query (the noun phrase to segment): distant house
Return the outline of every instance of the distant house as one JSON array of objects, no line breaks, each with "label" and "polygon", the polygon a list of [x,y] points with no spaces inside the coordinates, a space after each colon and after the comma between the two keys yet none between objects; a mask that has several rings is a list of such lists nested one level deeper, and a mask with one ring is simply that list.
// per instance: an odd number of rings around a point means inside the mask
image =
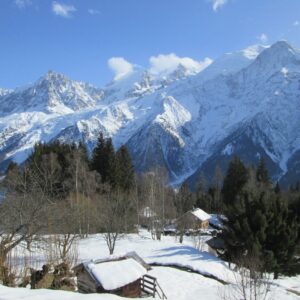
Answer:
[{"label": "distant house", "polygon": [[92,261],[80,264],[73,269],[77,277],[78,291],[82,293],[110,293],[125,297],[141,297],[142,287],[141,282],[144,276],[150,268],[134,251],[122,257]]},{"label": "distant house", "polygon": [[139,217],[140,225],[147,228],[151,227],[153,221],[156,219],[157,215],[149,206],[147,206],[142,209],[141,209],[139,213]]},{"label": "distant house", "polygon": [[209,221],[211,217],[211,216],[201,209],[200,208],[196,208],[196,209],[188,211],[182,216],[177,220],[182,221],[183,221],[187,229],[194,229],[198,230],[201,229],[205,230],[208,229],[209,225]]},{"label": "distant house", "polygon": [[156,216],[156,214],[151,208],[147,206],[148,207],[144,207],[140,212],[140,216],[143,217],[148,218],[152,218]]}]

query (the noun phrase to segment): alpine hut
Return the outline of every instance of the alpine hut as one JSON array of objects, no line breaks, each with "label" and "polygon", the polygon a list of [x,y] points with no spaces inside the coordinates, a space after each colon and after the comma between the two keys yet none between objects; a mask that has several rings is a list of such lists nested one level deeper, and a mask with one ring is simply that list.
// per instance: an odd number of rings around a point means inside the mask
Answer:
[{"label": "alpine hut", "polygon": [[135,253],[130,253],[122,257],[104,259],[81,263],[73,269],[77,277],[78,291],[82,293],[110,293],[125,297],[129,297],[133,298],[141,296],[141,281],[144,275],[146,275],[147,271],[150,267]]}]

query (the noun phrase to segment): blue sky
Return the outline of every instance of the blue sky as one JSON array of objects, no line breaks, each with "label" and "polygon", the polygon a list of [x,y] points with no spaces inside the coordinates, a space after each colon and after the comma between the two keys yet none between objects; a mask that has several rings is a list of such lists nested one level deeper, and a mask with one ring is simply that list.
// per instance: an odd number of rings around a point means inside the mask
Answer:
[{"label": "blue sky", "polygon": [[[115,76],[113,70],[118,74],[133,64],[137,64],[148,68],[154,60],[158,65],[161,60],[154,58],[160,55],[168,64],[169,54],[173,53],[171,61],[178,60],[182,57],[189,57],[196,61],[202,61],[207,57],[214,59],[223,53],[242,49],[250,45],[260,43],[269,44],[281,39],[286,39],[295,47],[300,47],[300,0],[294,0],[56,0],[0,0],[0,87],[12,88],[33,82],[50,69],[63,73],[73,79],[90,82],[97,86],[102,86]],[[124,59],[112,60],[109,68],[108,62],[111,57],[120,57]]]}]

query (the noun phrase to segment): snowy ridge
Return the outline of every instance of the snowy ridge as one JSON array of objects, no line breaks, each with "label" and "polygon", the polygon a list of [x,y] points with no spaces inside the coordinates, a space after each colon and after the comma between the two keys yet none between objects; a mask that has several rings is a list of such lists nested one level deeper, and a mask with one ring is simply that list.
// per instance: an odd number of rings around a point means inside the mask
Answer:
[{"label": "snowy ridge", "polygon": [[0,88],[0,97],[4,96],[14,91],[9,89]]},{"label": "snowy ridge", "polygon": [[180,183],[192,174],[190,182],[196,182],[198,174],[203,171],[210,176],[217,164],[225,170],[230,158],[237,153],[247,162],[256,163],[260,156],[266,158],[273,180],[282,180],[287,184],[299,179],[291,174],[297,174],[300,146],[299,92],[300,70],[300,51],[294,48],[286,42],[280,41],[269,47],[261,46],[253,46],[241,51],[225,54],[202,70],[195,72],[181,65],[173,72],[163,76],[152,74],[149,70],[136,66],[130,73],[100,89],[85,83],[73,81],[63,75],[50,71],[35,83],[22,89],[6,92],[0,92],[0,156],[2,160],[0,166],[4,169],[12,158],[18,162],[24,161],[35,143],[39,141],[47,142],[57,139],[63,142],[76,142],[83,140],[91,151],[101,130],[106,137],[111,136],[116,147],[126,143],[131,153],[137,170],[144,171],[156,165],[160,165],[169,171],[170,181]]}]

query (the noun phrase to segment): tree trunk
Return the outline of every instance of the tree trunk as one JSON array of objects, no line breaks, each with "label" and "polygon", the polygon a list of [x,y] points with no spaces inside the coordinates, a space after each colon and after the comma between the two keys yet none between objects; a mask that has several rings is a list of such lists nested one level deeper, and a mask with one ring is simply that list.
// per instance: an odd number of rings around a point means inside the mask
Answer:
[{"label": "tree trunk", "polygon": [[180,236],[179,241],[182,245],[183,241],[183,234],[181,233]]}]

